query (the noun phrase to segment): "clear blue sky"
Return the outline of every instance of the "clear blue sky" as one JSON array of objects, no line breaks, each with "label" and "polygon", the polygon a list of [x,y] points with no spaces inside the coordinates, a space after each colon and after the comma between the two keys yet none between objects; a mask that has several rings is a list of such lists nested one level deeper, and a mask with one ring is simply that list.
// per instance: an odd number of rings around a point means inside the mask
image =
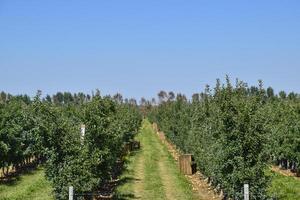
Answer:
[{"label": "clear blue sky", "polygon": [[99,88],[103,94],[121,92],[124,96],[140,98],[141,96],[150,97],[155,96],[160,89],[171,90],[189,95],[203,90],[206,84],[214,85],[216,78],[224,78],[227,73],[233,80],[237,77],[251,84],[256,84],[258,79],[263,79],[265,86],[272,86],[276,92],[282,90],[300,92],[300,0],[253,0],[249,1],[241,0],[204,0],[121,0],[117,1],[89,0],[72,1],[54,0],[0,0],[0,89],[14,94],[25,93],[32,95],[40,88],[44,93],[52,94],[57,91],[86,92]]}]

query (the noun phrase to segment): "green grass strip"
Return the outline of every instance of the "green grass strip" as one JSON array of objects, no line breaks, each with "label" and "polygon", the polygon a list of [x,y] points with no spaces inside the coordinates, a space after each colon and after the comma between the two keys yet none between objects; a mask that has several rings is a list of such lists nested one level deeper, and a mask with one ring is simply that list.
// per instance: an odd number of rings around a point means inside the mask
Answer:
[{"label": "green grass strip", "polygon": [[269,189],[269,194],[278,198],[278,199],[291,200],[299,200],[300,198],[300,180],[294,177],[290,177],[282,175],[276,172],[274,172],[270,170],[270,171],[266,172],[269,174],[267,175],[271,175],[272,179],[271,185]]},{"label": "green grass strip", "polygon": [[127,170],[121,177],[121,186],[117,187],[116,199],[142,199],[146,200],[159,199],[172,199],[189,200],[196,199],[192,190],[192,187],[184,175],[180,173],[175,161],[168,151],[167,147],[163,144],[161,142],[158,137],[154,132],[150,123],[146,120],[145,120],[139,133],[136,139],[141,142],[141,150],[132,154],[128,159]]},{"label": "green grass strip", "polygon": [[38,169],[19,176],[8,183],[3,184],[5,183],[0,184],[0,200],[27,200],[31,199],[38,200],[53,200],[54,198],[52,195],[52,189],[50,183],[45,179],[43,168],[38,168]]}]

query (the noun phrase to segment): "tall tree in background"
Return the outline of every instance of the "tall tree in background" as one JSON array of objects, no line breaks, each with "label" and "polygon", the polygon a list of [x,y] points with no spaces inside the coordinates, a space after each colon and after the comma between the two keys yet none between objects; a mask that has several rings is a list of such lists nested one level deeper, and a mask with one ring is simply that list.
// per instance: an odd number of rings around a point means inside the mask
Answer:
[{"label": "tall tree in background", "polygon": [[164,91],[163,90],[158,93],[158,98],[160,103],[167,101],[168,94]]}]

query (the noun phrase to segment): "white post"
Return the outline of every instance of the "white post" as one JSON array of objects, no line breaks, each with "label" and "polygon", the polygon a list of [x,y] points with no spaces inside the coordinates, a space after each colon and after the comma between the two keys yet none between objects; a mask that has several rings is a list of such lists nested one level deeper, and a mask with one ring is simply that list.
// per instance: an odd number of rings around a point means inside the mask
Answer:
[{"label": "white post", "polygon": [[73,200],[74,194],[74,190],[73,186],[69,186],[69,200]]},{"label": "white post", "polygon": [[84,141],[85,131],[85,125],[83,124],[81,124],[81,143],[82,145]]},{"label": "white post", "polygon": [[244,200],[249,200],[249,184],[244,184]]}]

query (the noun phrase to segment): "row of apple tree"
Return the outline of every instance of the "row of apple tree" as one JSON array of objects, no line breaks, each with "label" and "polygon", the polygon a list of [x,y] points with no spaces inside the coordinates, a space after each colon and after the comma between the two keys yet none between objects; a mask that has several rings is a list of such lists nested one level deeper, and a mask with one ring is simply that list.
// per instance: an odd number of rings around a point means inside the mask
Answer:
[{"label": "row of apple tree", "polygon": [[[104,182],[110,179],[114,174],[114,169],[124,152],[124,146],[133,139],[140,126],[141,120],[141,116],[137,106],[129,103],[124,103],[110,97],[102,97],[98,94],[87,100],[80,103],[56,104],[49,101],[41,100],[39,94],[32,100],[26,100],[21,96],[16,97],[12,96],[9,99],[1,100],[0,105],[0,167],[5,173],[7,169],[12,167],[17,170],[23,166],[30,160],[34,159],[36,161],[44,163],[47,178],[51,181],[56,199],[67,199],[68,186],[74,186],[76,192],[80,193],[96,191]],[[80,132],[80,124],[84,124],[86,130],[84,136]]]},{"label": "row of apple tree", "polygon": [[221,84],[218,79],[216,86],[212,89],[207,86],[205,92],[193,95],[193,101],[188,101],[186,97],[180,94],[175,97],[172,93],[166,93],[164,92],[159,94],[160,102],[158,105],[150,107],[148,114],[149,119],[153,122],[158,123],[160,129],[165,132],[167,138],[177,146],[183,152],[193,154],[200,170],[208,179],[215,188],[224,193],[225,197],[229,198],[242,199],[243,193],[243,184],[248,183],[250,186],[250,193],[251,199],[264,199],[268,196],[267,189],[271,179],[265,173],[270,163],[280,164],[282,167],[291,169],[299,172],[300,166],[300,99],[295,95],[291,98],[274,95],[269,88],[266,91],[262,86],[262,82],[256,87],[249,87],[241,81],[238,81],[234,87],[227,78],[226,84]]}]

